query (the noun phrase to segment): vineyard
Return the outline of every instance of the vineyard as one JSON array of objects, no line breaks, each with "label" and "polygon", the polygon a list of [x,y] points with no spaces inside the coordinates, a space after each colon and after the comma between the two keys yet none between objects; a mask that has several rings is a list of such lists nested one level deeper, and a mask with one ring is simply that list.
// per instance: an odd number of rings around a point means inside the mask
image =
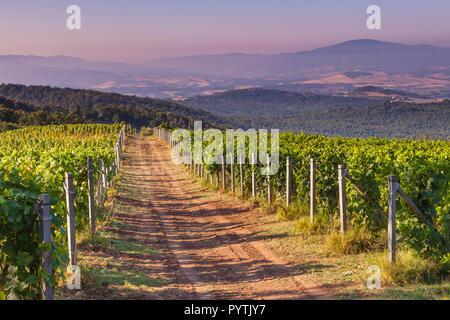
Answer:
[{"label": "vineyard", "polygon": [[[154,128],[153,133],[170,145],[175,156],[184,163],[187,169],[215,188],[230,191],[244,199],[253,199],[287,218],[307,217],[311,224],[319,222],[328,226],[327,230],[356,230],[386,236],[380,231],[391,229],[392,207],[397,211],[392,232],[399,237],[395,241],[415,251],[418,255],[437,261],[444,266],[449,264],[450,220],[450,204],[448,184],[450,173],[450,147],[447,141],[330,138],[312,135],[283,133],[279,135],[279,158],[277,172],[269,177],[264,169],[273,165],[272,142],[263,144],[267,152],[250,148],[246,137],[245,157],[230,153],[213,154],[221,159],[218,164],[209,164],[182,150],[180,140],[172,137],[173,130],[169,128]],[[0,133],[0,299],[45,299],[43,288],[54,287],[60,279],[64,279],[66,267],[76,265],[76,251],[75,231],[86,230],[96,232],[92,214],[93,209],[101,214],[107,191],[118,171],[125,130],[124,125],[70,125],[35,127]],[[203,133],[202,148],[207,151],[211,143],[208,134]],[[392,191],[395,175],[400,197],[391,204],[397,193]],[[45,217],[43,194],[49,201],[46,212],[51,215],[50,219]],[[42,236],[45,222],[50,233],[46,241]],[[225,135],[219,145],[227,147],[228,140]],[[233,150],[238,150],[238,139],[234,139]],[[50,259],[52,267],[46,268],[45,259]],[[342,212],[345,216],[346,226],[342,226]],[[160,160],[153,160],[156,166],[161,166]],[[140,148],[140,157],[147,156]],[[194,137],[194,132],[189,130],[190,137]]]},{"label": "vineyard", "polygon": [[[313,135],[282,133],[279,138],[279,169],[277,174],[268,176],[262,174],[258,167],[266,164],[265,159],[259,159],[256,165],[252,164],[248,144],[246,144],[246,155],[241,164],[235,153],[233,163],[208,165],[193,158],[191,154],[182,154],[181,149],[172,138],[169,130],[154,128],[155,132],[178,151],[186,164],[201,177],[205,177],[218,186],[221,179],[222,189],[234,188],[235,179],[241,186],[242,196],[247,197],[253,196],[266,202],[272,202],[282,211],[289,212],[291,206],[296,204],[301,207],[310,206],[311,175],[311,160],[315,161],[315,198],[318,217],[331,223],[339,221],[339,165],[345,167],[352,183],[344,184],[346,216],[349,226],[355,228],[363,228],[373,232],[387,229],[388,208],[388,175],[396,176],[402,190],[418,208],[419,215],[409,207],[404,200],[398,201],[397,210],[396,229],[400,236],[397,240],[425,257],[432,257],[444,264],[449,263],[450,221],[450,195],[448,183],[450,175],[450,144],[445,141],[418,141],[395,139],[366,139],[332,138]],[[290,172],[289,182],[291,191],[287,191],[287,172]],[[287,192],[289,194],[290,206],[284,204]],[[211,143],[203,140],[203,149]],[[289,158],[292,168],[286,169]],[[230,157],[224,153],[222,159]],[[227,143],[224,136],[223,145]],[[191,130],[191,138],[195,134]]]},{"label": "vineyard", "polygon": [[[66,173],[73,174],[75,225],[77,230],[85,228],[89,225],[88,177],[87,158],[92,157],[94,178],[98,181],[105,172],[104,168],[109,168],[117,161],[116,143],[123,125],[70,125],[35,127],[0,133],[0,299],[37,299],[40,294],[40,284],[42,280],[55,281],[41,266],[42,251],[50,249],[39,240],[39,223],[35,208],[40,194],[49,194],[52,215],[51,226],[51,249],[54,270],[61,274],[68,262],[67,243],[67,204],[65,200],[63,187]],[[113,177],[115,172],[111,169],[103,179],[108,183]]]}]

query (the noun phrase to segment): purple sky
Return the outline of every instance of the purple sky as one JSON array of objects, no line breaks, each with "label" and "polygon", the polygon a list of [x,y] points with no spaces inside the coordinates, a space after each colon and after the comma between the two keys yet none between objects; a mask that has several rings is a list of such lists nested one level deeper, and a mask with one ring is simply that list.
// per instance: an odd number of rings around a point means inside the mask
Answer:
[{"label": "purple sky", "polygon": [[[90,59],[131,62],[147,61],[155,58],[203,54],[215,54],[235,52],[252,53],[273,53],[299,51],[334,44],[346,40],[368,38],[410,44],[429,44],[450,47],[450,0],[339,0],[145,0],[32,0],[15,0],[2,3],[0,10],[0,54],[67,55]],[[65,22],[68,16],[65,11],[70,4],[80,5],[82,12],[82,30],[72,31],[66,29]],[[371,3],[381,6],[382,30],[367,30],[366,25],[366,9]]]}]

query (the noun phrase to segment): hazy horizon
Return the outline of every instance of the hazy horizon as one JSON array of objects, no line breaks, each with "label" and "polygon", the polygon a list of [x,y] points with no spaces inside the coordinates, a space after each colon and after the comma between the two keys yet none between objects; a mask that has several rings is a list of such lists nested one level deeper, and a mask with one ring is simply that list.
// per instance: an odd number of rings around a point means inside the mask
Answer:
[{"label": "hazy horizon", "polygon": [[[446,18],[450,9],[450,1],[432,0],[425,3],[418,0],[380,1],[352,0],[337,3],[331,0],[323,0],[312,3],[305,1],[248,0],[244,2],[235,0],[216,2],[201,0],[182,1],[176,0],[170,2],[162,1],[118,0],[113,3],[105,0],[89,1],[85,0],[71,1],[41,0],[37,3],[27,0],[18,0],[11,3],[3,4],[0,13],[0,36],[3,40],[0,50],[0,55],[70,56],[95,61],[138,63],[162,58],[234,53],[257,54],[271,54],[309,50],[350,40],[369,39],[413,45],[424,44],[450,48],[450,21]],[[371,3],[381,6],[382,30],[368,30],[365,23],[367,18],[366,9]],[[72,3],[81,7],[81,30],[69,30],[65,27],[66,9]]]},{"label": "hazy horizon", "polygon": [[[171,56],[165,57],[161,57],[149,60],[132,62],[107,60],[97,59],[96,60],[77,56],[72,56],[63,54],[47,55],[23,54],[18,54],[10,53],[0,54],[0,56],[13,56],[36,57],[51,58],[60,56],[72,58],[81,59],[92,62],[101,62],[124,63],[136,63],[136,64],[154,61],[154,60],[176,58],[180,58],[194,56],[198,56],[231,55],[235,54],[264,55],[272,55],[298,52],[319,49],[325,47],[333,46],[341,43],[350,41],[367,40],[373,40],[383,42],[391,42],[378,39],[349,39],[341,42],[335,43],[330,43],[323,46],[302,50],[301,49],[288,52],[260,53],[262,52],[221,52],[204,54],[190,55]],[[432,45],[428,43],[410,43],[392,42],[398,44],[411,45],[413,46],[418,45],[428,45],[436,47],[446,48],[450,48],[450,46]]]}]

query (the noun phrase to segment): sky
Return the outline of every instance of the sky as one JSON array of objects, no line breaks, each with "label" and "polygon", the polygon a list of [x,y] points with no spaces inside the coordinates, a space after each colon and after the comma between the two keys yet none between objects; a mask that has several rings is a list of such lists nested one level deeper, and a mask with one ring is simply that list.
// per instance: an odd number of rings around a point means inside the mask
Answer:
[{"label": "sky", "polygon": [[[38,55],[44,56],[65,55],[100,61],[144,62],[159,58],[206,54],[220,54],[236,52],[268,54],[306,50],[338,43],[347,40],[367,38],[409,44],[426,44],[450,47],[450,0],[242,0],[28,0],[0,0],[0,55],[11,54]],[[81,30],[68,30],[65,22],[69,16],[66,12],[67,7],[74,4],[81,8]],[[369,30],[366,25],[368,6],[374,4],[381,8],[381,30]]]}]

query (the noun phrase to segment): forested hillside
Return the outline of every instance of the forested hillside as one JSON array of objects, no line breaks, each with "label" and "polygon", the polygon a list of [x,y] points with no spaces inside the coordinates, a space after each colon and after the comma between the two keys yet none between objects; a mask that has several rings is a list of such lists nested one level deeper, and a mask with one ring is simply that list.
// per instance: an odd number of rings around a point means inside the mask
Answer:
[{"label": "forested hillside", "polygon": [[[331,102],[328,110],[303,112],[297,111],[298,107],[290,107],[287,103],[280,107],[276,101],[277,94],[269,91],[269,96],[273,93],[273,99],[255,99],[263,111],[258,113],[257,108],[245,107],[240,102],[236,105],[231,101],[227,103],[223,102],[221,109],[243,114],[230,116],[212,114],[208,112],[194,109],[167,101],[86,90],[63,89],[40,86],[0,85],[0,94],[9,98],[0,98],[0,131],[31,125],[61,124],[70,123],[105,123],[126,122],[137,128],[148,126],[157,126],[163,123],[175,127],[192,128],[194,120],[203,120],[203,127],[255,129],[266,128],[275,128],[296,133],[301,132],[331,136],[358,137],[377,137],[419,138],[423,137],[448,139],[450,135],[450,99],[437,103],[420,104],[401,102],[383,102],[376,106],[362,107],[357,106],[340,108]],[[300,95],[307,101],[309,107],[325,108],[327,99],[332,97]],[[358,100],[347,100],[354,103]],[[284,97],[290,97],[287,92]],[[245,108],[252,109],[245,112]]]},{"label": "forested hillside", "polygon": [[234,119],[234,123],[242,128],[252,127],[277,128],[277,124],[280,124],[280,129],[296,133],[300,132],[330,136],[357,137],[366,137],[408,138],[419,139],[423,137],[450,139],[450,99],[439,103],[420,104],[399,102],[391,103],[385,103],[376,107],[360,108],[356,109],[350,108],[320,112],[313,112],[293,117],[279,116],[246,117],[239,119]]},{"label": "forested hillside", "polygon": [[25,108],[22,104],[13,102],[14,107],[10,109],[30,112],[40,110],[48,113],[61,112],[73,114],[89,122],[102,123],[125,122],[137,127],[158,125],[162,123],[166,123],[172,126],[192,128],[194,119],[203,121],[207,128],[208,124],[220,127],[221,118],[204,111],[197,110],[168,101],[109,93],[104,93],[99,91],[64,88],[54,88],[47,86],[29,86],[9,84],[1,84],[0,89],[0,94],[11,100],[20,101],[37,107],[29,106]]},{"label": "forested hillside", "polygon": [[183,101],[186,105],[220,115],[233,116],[250,116],[273,115],[289,116],[301,114],[308,112],[317,112],[331,109],[350,108],[361,108],[378,105],[384,100],[369,98],[347,97],[314,94],[310,93],[301,93],[255,88],[250,89],[232,90],[207,96],[196,96]]},{"label": "forested hillside", "polygon": [[6,99],[5,97],[0,96],[0,132],[26,126],[39,125],[59,124],[80,123],[89,122],[80,114],[72,112],[68,112],[62,108],[55,107],[51,108],[43,107],[38,107],[19,101]]}]

